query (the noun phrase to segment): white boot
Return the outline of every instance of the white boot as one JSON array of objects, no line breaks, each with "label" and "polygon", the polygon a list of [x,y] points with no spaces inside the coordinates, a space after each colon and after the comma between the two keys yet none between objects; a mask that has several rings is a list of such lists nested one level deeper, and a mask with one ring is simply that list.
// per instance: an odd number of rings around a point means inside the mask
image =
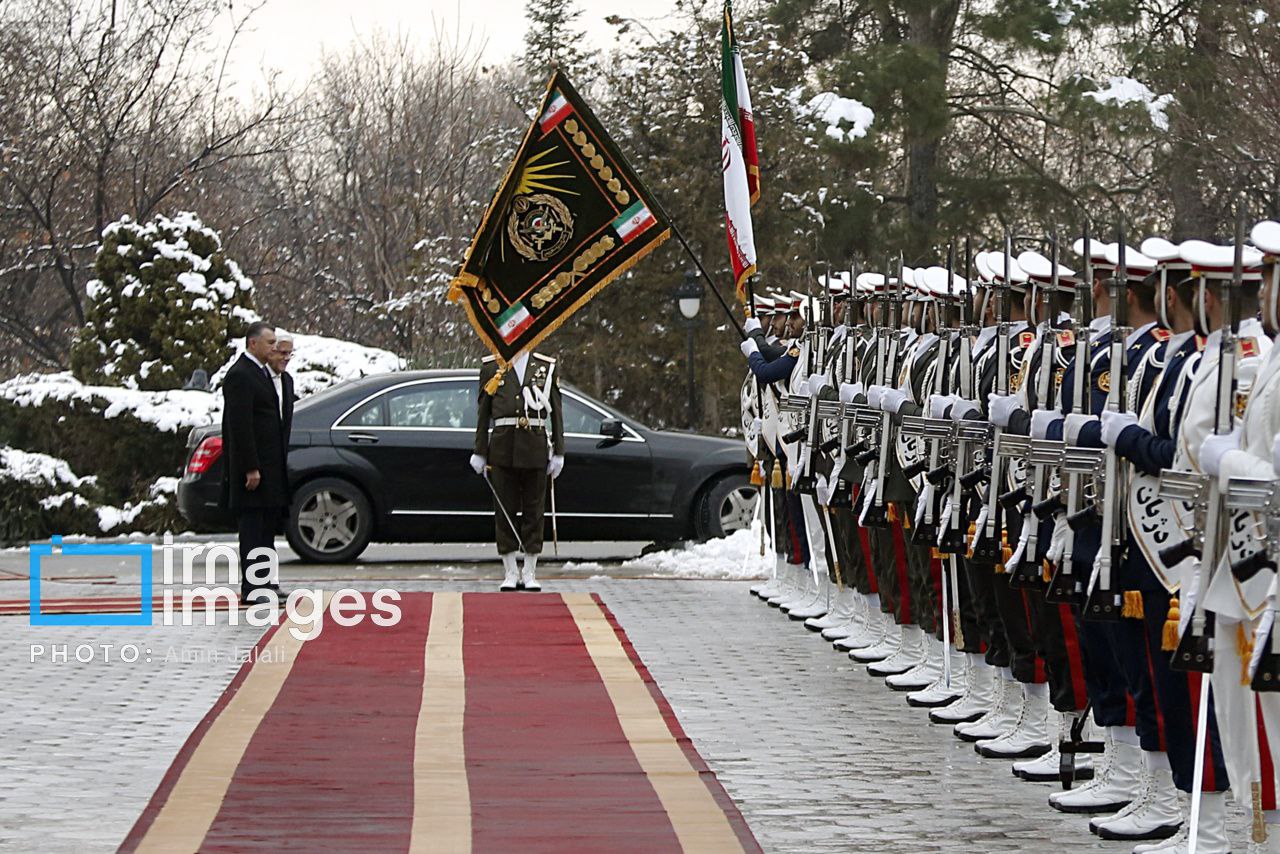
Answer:
[{"label": "white boot", "polygon": [[832,608],[826,616],[810,618],[805,623],[806,628],[816,631],[821,631],[846,624],[852,616],[854,606],[853,589],[838,589],[833,598]]},{"label": "white boot", "polygon": [[937,678],[923,689],[907,694],[907,705],[918,708],[938,708],[955,702],[967,692],[967,681],[968,659],[963,653],[947,650],[946,654],[951,660],[951,685],[946,684],[945,671],[939,662]]},{"label": "white boot", "polygon": [[[866,600],[856,589],[848,589],[846,593],[847,606],[842,616],[838,610],[836,616],[844,617],[840,622],[820,629],[823,638],[833,642],[850,636],[859,628],[866,618]],[[823,619],[829,621],[834,618],[830,616]]]},{"label": "white boot", "polygon": [[[1064,813],[1110,813],[1120,810],[1138,795],[1138,770],[1142,760],[1140,747],[1127,742],[1132,735],[1132,727],[1107,727],[1105,738],[1105,748],[1101,763],[1097,766],[1093,780],[1081,787],[1053,793],[1049,798],[1050,805]],[[1116,737],[1121,731],[1126,731],[1124,740]]]},{"label": "white boot", "polygon": [[1182,812],[1167,756],[1163,752],[1143,752],[1139,795],[1126,807],[1114,816],[1093,818],[1090,822],[1090,830],[1104,839],[1133,841],[1170,838],[1176,834],[1183,820]]},{"label": "white boot", "polygon": [[[1079,713],[1061,713],[1051,710],[1049,716],[1051,743],[1051,750],[1040,757],[1014,763],[1012,770],[1014,775],[1029,782],[1057,782],[1061,780],[1062,769],[1061,764],[1062,755],[1060,751],[1061,744],[1070,740],[1072,730],[1079,717]],[[1076,755],[1074,766],[1074,781],[1092,780],[1093,772],[1090,754],[1080,753]],[[1051,737],[1056,733],[1056,738]]]},{"label": "white boot", "polygon": [[783,600],[778,607],[786,614],[792,609],[802,607],[815,600],[817,591],[812,573],[807,566],[796,566],[795,587],[791,596]]},{"label": "white boot", "polygon": [[526,591],[540,591],[541,587],[536,578],[536,569],[539,555],[531,554],[525,556],[520,577],[520,583]]},{"label": "white boot", "polygon": [[[882,661],[888,658],[897,652],[902,642],[902,630],[896,623],[891,615],[878,611],[876,615],[881,625],[881,637],[875,644],[869,647],[850,649],[849,658],[860,663],[866,663]],[[840,648],[853,639],[849,638],[836,644]]]},{"label": "white boot", "polygon": [[891,689],[899,691],[919,691],[930,686],[940,677],[942,670],[942,643],[929,633],[921,631],[923,655],[917,664],[903,673],[888,676],[884,681]]},{"label": "white boot", "polygon": [[500,591],[512,591],[516,590],[519,582],[519,573],[517,565],[516,553],[508,553],[501,555],[501,559],[504,569],[504,579],[500,586]]},{"label": "white boot", "polygon": [[845,637],[832,640],[835,650],[842,652],[849,652],[856,649],[865,649],[879,644],[883,639],[892,621],[881,611],[879,597],[875,593],[862,598],[862,609],[859,615],[855,615],[856,622],[850,623],[850,631]]},{"label": "white boot", "polygon": [[785,569],[785,561],[781,555],[775,555],[775,566],[771,578],[763,584],[753,586],[750,590],[752,594],[766,601],[780,592]]},{"label": "white boot", "polygon": [[790,609],[788,613],[791,620],[804,621],[825,616],[831,608],[835,586],[823,573],[815,584],[815,595],[812,601],[798,608]]},{"label": "white boot", "polygon": [[[1231,846],[1226,831],[1226,808],[1227,792],[1203,792],[1201,796],[1199,823],[1197,831],[1197,854],[1230,854]],[[1189,854],[1190,814],[1176,835],[1160,843],[1136,846],[1133,851],[1145,854]]]},{"label": "white boot", "polygon": [[995,700],[995,680],[999,678],[996,669],[987,664],[981,654],[969,653],[964,655],[966,660],[964,690],[958,700],[946,706],[930,712],[930,720],[939,724],[956,724],[973,722],[988,712]]},{"label": "white boot", "polygon": [[953,730],[956,737],[964,741],[974,742],[996,738],[1013,729],[1022,699],[1021,685],[1013,680],[1008,668],[1000,668],[994,679],[993,701],[988,711],[976,720],[968,723],[958,723]]},{"label": "white boot", "polygon": [[801,573],[805,572],[803,568],[794,564],[783,562],[780,574],[780,582],[777,593],[767,599],[768,604],[773,607],[779,607],[781,603],[797,595],[798,589],[802,582]]},{"label": "white boot", "polygon": [[897,651],[886,659],[868,664],[868,673],[874,676],[883,677],[904,672],[915,666],[924,657],[923,632],[915,625],[903,625],[901,635],[901,642]]},{"label": "white boot", "polygon": [[1048,685],[1043,683],[1022,684],[1022,701],[1019,707],[1014,727],[1008,732],[994,739],[977,743],[975,748],[979,754],[987,758],[1012,759],[1036,757],[1048,752],[1051,748],[1047,725],[1048,713]]}]

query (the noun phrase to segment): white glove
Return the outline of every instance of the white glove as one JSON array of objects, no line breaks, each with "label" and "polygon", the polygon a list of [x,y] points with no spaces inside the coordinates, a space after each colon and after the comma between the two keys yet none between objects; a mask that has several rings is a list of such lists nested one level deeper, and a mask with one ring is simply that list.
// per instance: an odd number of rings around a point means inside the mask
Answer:
[{"label": "white glove", "polygon": [[1273,453],[1273,468],[1279,478],[1280,476],[1280,435],[1277,436],[1273,444],[1272,455]]},{"label": "white glove", "polygon": [[740,349],[744,357],[749,358],[751,354],[760,352],[758,346],[754,340],[749,338],[740,343]]},{"label": "white glove", "polygon": [[1064,433],[1064,437],[1066,444],[1074,446],[1078,444],[1079,435],[1084,426],[1096,420],[1095,416],[1079,413],[1072,413],[1065,416]]},{"label": "white glove", "polygon": [[951,525],[952,506],[952,499],[950,495],[945,498],[937,520],[938,531],[937,544],[940,547]]},{"label": "white glove", "polygon": [[989,512],[988,506],[984,503],[975,524],[973,537],[970,542],[969,547],[971,553],[985,534],[985,527]]},{"label": "white glove", "polygon": [[1064,556],[1068,539],[1071,535],[1071,530],[1065,513],[1058,513],[1054,519],[1054,525],[1046,557],[1051,563],[1058,564]]},{"label": "white glove", "polygon": [[743,326],[743,332],[749,336],[753,332],[760,331],[762,328],[761,323],[754,317],[750,317],[745,322]]},{"label": "white glove", "polygon": [[825,507],[829,505],[833,489],[833,485],[829,483],[825,475],[819,473],[815,479],[815,496],[817,503],[821,506]]},{"label": "white glove", "polygon": [[1049,426],[1061,418],[1061,414],[1053,410],[1035,410],[1031,416],[1031,434],[1034,439],[1046,439]]},{"label": "white glove", "polygon": [[1011,571],[1019,565],[1029,543],[1030,529],[1034,521],[1024,517],[1022,531],[1015,547],[1010,557],[1005,563],[1007,571]]},{"label": "white glove", "polygon": [[880,409],[885,412],[892,414],[896,414],[901,406],[907,399],[907,394],[899,389],[893,388],[888,388],[882,393],[880,401]]},{"label": "white glove", "polygon": [[926,481],[925,485],[918,498],[913,519],[913,527],[917,528],[922,524],[926,510],[933,498],[934,489],[933,484]]},{"label": "white glove", "polygon": [[1209,434],[1202,442],[1199,449],[1198,460],[1201,470],[1210,476],[1217,477],[1220,472],[1221,461],[1227,452],[1239,449],[1240,428],[1236,427],[1228,434]]},{"label": "white glove", "polygon": [[821,374],[811,374],[808,379],[809,393],[812,395],[820,394],[822,390],[828,383],[828,376]]},{"label": "white glove", "polygon": [[929,414],[931,418],[939,419],[943,418],[948,406],[952,405],[954,398],[950,395],[935,395],[930,398],[929,405]]},{"label": "white glove", "polygon": [[477,454],[472,454],[469,461],[470,466],[474,470],[476,474],[483,474],[487,465],[487,461],[485,457]]},{"label": "white glove", "polygon": [[980,409],[975,401],[969,400],[958,396],[954,396],[951,412],[951,420],[958,421],[965,420],[965,416],[974,411]]},{"label": "white glove", "polygon": [[808,397],[810,393],[809,383],[807,379],[803,379],[796,384],[795,393],[797,396],[804,397]]},{"label": "white glove", "polygon": [[1016,397],[1009,395],[1001,395],[993,392],[988,395],[990,422],[1002,428],[1007,428],[1014,413],[1022,408]]},{"label": "white glove", "polygon": [[548,474],[552,479],[556,479],[563,470],[565,462],[565,457],[561,455],[553,455],[549,461],[547,469]]},{"label": "white glove", "polygon": [[873,409],[879,409],[881,397],[885,390],[885,386],[875,385],[871,385],[866,392],[868,405]]},{"label": "white glove", "polygon": [[1114,447],[1119,436],[1127,427],[1137,424],[1138,418],[1136,414],[1131,412],[1116,412],[1105,410],[1100,414],[1101,422],[1101,436],[1103,443],[1109,447]]},{"label": "white glove", "polygon": [[862,383],[842,383],[839,390],[841,402],[848,404],[853,402],[855,397],[862,393]]}]

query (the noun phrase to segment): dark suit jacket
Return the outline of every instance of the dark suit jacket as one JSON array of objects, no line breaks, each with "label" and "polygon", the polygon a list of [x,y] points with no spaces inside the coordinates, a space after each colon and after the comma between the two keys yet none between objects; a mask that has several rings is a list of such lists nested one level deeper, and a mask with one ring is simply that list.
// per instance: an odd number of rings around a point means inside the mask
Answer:
[{"label": "dark suit jacket", "polygon": [[535,353],[529,357],[523,384],[518,378],[514,367],[508,368],[495,395],[489,395],[484,388],[497,371],[497,363],[487,356],[480,371],[477,426],[474,447],[475,454],[486,458],[491,465],[512,468],[532,468],[545,467],[549,461],[547,430],[545,426],[528,429],[517,426],[491,426],[498,419],[526,417],[546,420],[545,411],[527,410],[523,396],[523,388],[529,386],[542,387],[547,377],[551,379],[551,451],[557,455],[564,455],[563,415],[559,385],[559,370],[551,371],[556,364],[554,359]]},{"label": "dark suit jacket", "polygon": [[[287,439],[280,413],[278,399],[272,382],[247,356],[241,355],[228,372],[223,382],[224,407],[222,425],[224,464],[222,490],[222,505],[233,511],[256,508],[284,507],[289,503],[286,467]],[[262,476],[257,490],[249,491],[244,488],[247,472],[257,469]],[[292,401],[287,404],[286,413],[291,421]]]}]

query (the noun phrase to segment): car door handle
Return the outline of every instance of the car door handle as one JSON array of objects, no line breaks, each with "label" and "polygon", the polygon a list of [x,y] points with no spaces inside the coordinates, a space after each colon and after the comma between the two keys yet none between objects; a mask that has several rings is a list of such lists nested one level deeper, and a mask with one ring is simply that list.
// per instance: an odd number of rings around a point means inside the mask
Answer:
[{"label": "car door handle", "polygon": [[364,444],[376,444],[379,440],[377,436],[366,433],[349,433],[347,439],[352,442]]}]

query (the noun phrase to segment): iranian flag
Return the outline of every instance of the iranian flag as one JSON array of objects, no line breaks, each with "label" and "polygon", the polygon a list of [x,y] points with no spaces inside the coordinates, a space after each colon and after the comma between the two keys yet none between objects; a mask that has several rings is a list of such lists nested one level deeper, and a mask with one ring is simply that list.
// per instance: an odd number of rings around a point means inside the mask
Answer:
[{"label": "iranian flag", "polygon": [[726,229],[729,251],[739,300],[746,301],[746,280],[756,272],[756,255],[750,208],[759,198],[759,167],[751,105],[745,74],[733,30],[730,1],[725,1],[722,31],[722,164],[726,211]]},{"label": "iranian flag", "polygon": [[523,305],[522,302],[517,302],[497,317],[498,331],[505,341],[510,342],[533,323],[533,317]]}]

